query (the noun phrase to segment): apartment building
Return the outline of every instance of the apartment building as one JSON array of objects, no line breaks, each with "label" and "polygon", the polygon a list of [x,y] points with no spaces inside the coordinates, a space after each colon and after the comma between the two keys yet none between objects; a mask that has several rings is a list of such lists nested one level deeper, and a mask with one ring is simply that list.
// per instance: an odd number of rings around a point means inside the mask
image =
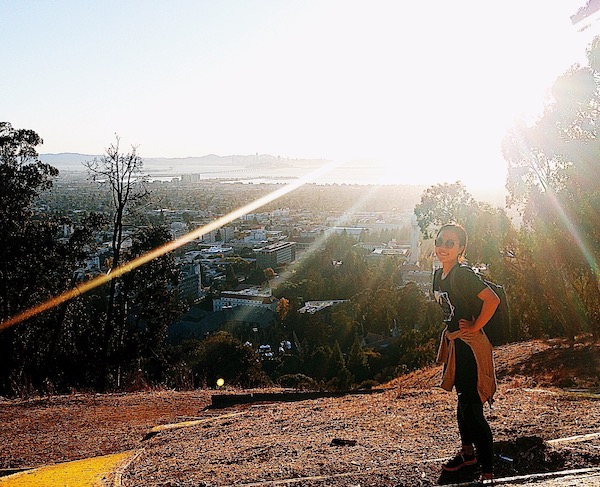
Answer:
[{"label": "apartment building", "polygon": [[257,260],[257,266],[261,269],[274,268],[281,264],[288,264],[295,261],[296,255],[295,246],[295,242],[279,242],[274,244],[266,246],[255,251]]}]

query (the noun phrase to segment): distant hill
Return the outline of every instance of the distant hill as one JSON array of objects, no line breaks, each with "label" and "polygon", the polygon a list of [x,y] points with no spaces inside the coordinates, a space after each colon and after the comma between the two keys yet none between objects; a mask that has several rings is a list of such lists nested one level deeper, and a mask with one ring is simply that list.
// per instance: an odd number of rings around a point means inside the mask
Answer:
[{"label": "distant hill", "polygon": [[42,162],[52,165],[61,171],[85,171],[84,162],[92,160],[99,156],[74,153],[60,153],[58,154],[40,154],[39,157]]},{"label": "distant hill", "polygon": [[[331,161],[320,159],[297,159],[265,154],[220,156],[215,154],[202,156],[177,158],[144,158],[144,172],[152,177],[176,177],[186,174],[201,174],[203,178],[239,178],[239,180],[248,180],[264,178],[271,181],[291,180],[301,177]],[[369,162],[344,164],[314,180],[319,184],[392,184],[400,186],[418,187],[422,185],[381,182],[381,166],[371,166]],[[61,153],[57,154],[40,154],[40,159],[63,172],[86,172],[84,163],[100,157],[100,155],[73,153]],[[473,189],[472,193],[475,198],[501,207],[505,207],[506,190]]]},{"label": "distant hill", "polygon": [[[209,169],[219,168],[228,169],[273,169],[314,167],[327,162],[323,160],[301,159],[295,159],[265,154],[220,156],[213,154],[203,156],[179,158],[143,158],[145,168],[147,172],[156,173],[186,173],[203,172]],[[85,171],[84,163],[102,156],[95,155],[75,153],[60,153],[56,154],[40,154],[40,159],[62,171]]]}]

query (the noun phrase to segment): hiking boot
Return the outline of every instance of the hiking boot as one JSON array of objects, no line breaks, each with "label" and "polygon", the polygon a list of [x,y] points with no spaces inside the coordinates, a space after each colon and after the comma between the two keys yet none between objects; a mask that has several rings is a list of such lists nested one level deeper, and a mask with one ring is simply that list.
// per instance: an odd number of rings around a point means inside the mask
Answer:
[{"label": "hiking boot", "polygon": [[478,463],[477,459],[475,455],[469,455],[461,451],[456,454],[456,456],[448,461],[442,465],[443,470],[450,472],[456,471],[464,467],[476,465]]},{"label": "hiking boot", "polygon": [[481,473],[480,478],[479,476],[478,483],[479,483],[483,485],[494,485],[494,477],[492,473]]}]

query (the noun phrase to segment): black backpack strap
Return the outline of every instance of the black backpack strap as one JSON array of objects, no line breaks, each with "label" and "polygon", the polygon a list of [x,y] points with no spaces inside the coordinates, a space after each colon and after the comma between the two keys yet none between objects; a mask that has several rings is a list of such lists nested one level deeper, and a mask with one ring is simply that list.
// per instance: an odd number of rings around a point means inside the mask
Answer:
[{"label": "black backpack strap", "polygon": [[435,292],[436,288],[439,289],[439,284],[441,277],[441,276],[443,269],[439,268],[434,271],[432,282],[432,288]]}]

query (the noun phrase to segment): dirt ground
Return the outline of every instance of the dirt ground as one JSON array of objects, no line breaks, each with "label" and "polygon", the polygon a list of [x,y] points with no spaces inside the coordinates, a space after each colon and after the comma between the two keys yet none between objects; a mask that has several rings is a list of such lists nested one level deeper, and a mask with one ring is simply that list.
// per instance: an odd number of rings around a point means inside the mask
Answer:
[{"label": "dirt ground", "polygon": [[[123,473],[122,486],[198,487],[202,486],[255,485],[424,486],[437,484],[442,460],[455,453],[459,443],[455,419],[456,395],[437,388],[441,368],[433,367],[404,376],[371,393],[295,401],[242,404],[220,409],[211,408],[211,391],[180,392],[167,390],[105,395],[80,394],[24,400],[0,400],[0,469],[32,467],[132,450],[139,453]],[[497,348],[495,356],[500,386],[493,409],[484,408],[494,434],[497,476],[600,466],[600,345],[589,341],[580,343],[571,349],[559,341],[534,341]],[[169,429],[147,436],[153,426],[194,420],[190,427]],[[239,394],[249,392],[224,389],[218,394]],[[565,440],[580,434],[588,437]]]}]

